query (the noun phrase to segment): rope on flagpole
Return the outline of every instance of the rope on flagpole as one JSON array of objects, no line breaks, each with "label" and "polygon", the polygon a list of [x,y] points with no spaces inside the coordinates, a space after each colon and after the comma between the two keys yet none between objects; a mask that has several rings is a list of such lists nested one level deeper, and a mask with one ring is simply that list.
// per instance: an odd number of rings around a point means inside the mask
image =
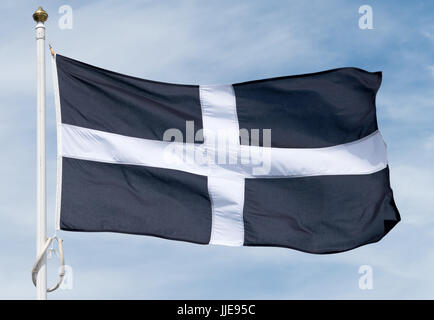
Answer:
[{"label": "rope on flagpole", "polygon": [[32,269],[32,280],[35,287],[37,283],[37,275],[39,271],[42,261],[44,260],[45,254],[50,245],[55,240],[57,241],[59,253],[60,267],[59,278],[56,284],[52,287],[47,289],[47,292],[52,292],[59,288],[63,280],[65,273],[65,264],[63,248],[63,240],[56,236],[48,238],[43,248],[39,254],[36,260]]}]

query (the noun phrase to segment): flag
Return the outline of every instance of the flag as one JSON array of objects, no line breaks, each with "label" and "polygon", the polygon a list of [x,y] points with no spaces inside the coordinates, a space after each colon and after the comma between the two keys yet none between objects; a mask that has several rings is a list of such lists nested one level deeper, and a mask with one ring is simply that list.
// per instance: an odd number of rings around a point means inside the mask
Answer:
[{"label": "flag", "polygon": [[312,253],[331,253],[344,251],[378,241],[393,228],[400,218],[390,186],[385,144],[377,126],[375,99],[382,80],[381,72],[369,72],[355,68],[341,68],[316,73],[259,80],[228,85],[183,85],[151,81],[120,74],[57,55],[54,74],[57,111],[58,161],[56,226],[60,230],[90,232],[115,232],[153,236],[202,244],[286,247]]}]

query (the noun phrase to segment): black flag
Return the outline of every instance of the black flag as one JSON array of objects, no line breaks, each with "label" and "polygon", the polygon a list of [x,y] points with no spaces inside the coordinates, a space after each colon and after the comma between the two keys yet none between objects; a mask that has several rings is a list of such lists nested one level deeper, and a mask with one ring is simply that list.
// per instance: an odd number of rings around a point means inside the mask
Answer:
[{"label": "black flag", "polygon": [[280,246],[313,253],[329,253],[343,251],[380,240],[400,219],[390,186],[385,144],[377,127],[375,98],[381,83],[381,72],[372,73],[356,68],[342,68],[316,73],[268,79],[228,85],[179,85],[139,79],[98,68],[57,54],[58,167],[57,228],[70,231],[104,231],[148,235],[203,244],[262,246]]}]

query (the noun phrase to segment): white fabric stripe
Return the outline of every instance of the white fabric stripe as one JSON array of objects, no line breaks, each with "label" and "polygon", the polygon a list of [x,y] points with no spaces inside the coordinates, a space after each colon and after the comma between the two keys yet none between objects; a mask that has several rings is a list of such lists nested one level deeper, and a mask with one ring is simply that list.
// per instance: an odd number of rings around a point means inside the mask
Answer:
[{"label": "white fabric stripe", "polygon": [[59,131],[62,141],[60,156],[101,162],[150,166],[184,171],[200,175],[231,178],[235,176],[248,178],[263,177],[299,177],[304,176],[327,175],[368,174],[383,170],[387,165],[386,148],[381,135],[378,131],[367,137],[350,143],[324,148],[301,149],[271,148],[264,148],[248,146],[240,146],[244,154],[249,153],[253,156],[252,163],[259,163],[268,156],[260,153],[259,149],[269,149],[261,153],[270,153],[270,171],[267,173],[251,171],[254,165],[232,164],[212,164],[196,162],[193,156],[205,152],[204,145],[194,145],[193,153],[186,152],[185,144],[135,138],[61,123]]},{"label": "white fabric stripe", "polygon": [[208,191],[210,195],[212,206],[212,226],[210,244],[214,244],[234,246],[241,246],[244,242],[244,225],[243,218],[244,196],[244,184],[245,180],[242,176],[226,177],[208,176]]},{"label": "white fabric stripe", "polygon": [[[216,85],[214,86],[200,86],[199,88],[202,113],[204,144],[206,151],[216,162],[213,166],[212,171],[219,167],[220,163],[226,164],[229,160],[226,155],[233,158],[233,152],[239,148],[239,125],[237,116],[235,96],[232,85]],[[244,244],[244,226],[243,217],[244,195],[244,177],[240,176],[235,172],[224,177],[218,177],[212,174],[208,176],[208,189],[212,205],[212,229],[211,233],[210,244],[215,244],[239,246]],[[216,150],[218,153],[216,157]]]},{"label": "white fabric stripe", "polygon": [[62,182],[62,155],[61,157],[62,149],[62,145],[61,122],[61,114],[60,97],[58,79],[57,73],[56,56],[51,55],[52,67],[52,72],[53,90],[55,102],[56,115],[57,139],[57,160],[56,195],[55,218],[55,230],[60,230],[60,214],[61,204]]},{"label": "white fabric stripe", "polygon": [[217,85],[213,86],[199,86],[200,96],[200,100],[202,111],[202,116],[204,132],[204,137],[205,143],[209,145],[210,149],[214,147],[214,139],[220,134],[224,134],[228,139],[227,143],[234,144],[239,144],[239,127],[236,109],[236,104],[234,92],[231,85]]},{"label": "white fabric stripe", "polygon": [[249,156],[250,161],[253,165],[242,166],[243,170],[241,173],[247,177],[251,176],[256,177],[279,177],[283,176],[296,177],[326,175],[337,175],[368,174],[376,172],[383,169],[387,166],[387,157],[386,146],[379,131],[377,131],[368,136],[356,141],[331,147],[317,148],[268,148],[252,146],[241,146],[241,155],[245,157]]},{"label": "white fabric stripe", "polygon": [[206,175],[210,172],[206,165],[201,165],[194,161],[194,155],[190,152],[186,152],[185,144],[181,143],[150,140],[125,136],[71,125],[66,124],[62,124],[61,128],[62,136],[62,156],[79,159],[111,163],[137,165],[179,170],[201,175]]}]

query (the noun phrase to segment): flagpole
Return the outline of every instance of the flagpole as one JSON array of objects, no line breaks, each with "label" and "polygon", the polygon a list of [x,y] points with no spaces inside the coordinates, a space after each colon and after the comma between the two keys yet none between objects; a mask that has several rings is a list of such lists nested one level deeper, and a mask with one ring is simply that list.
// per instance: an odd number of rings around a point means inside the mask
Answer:
[{"label": "flagpole", "polygon": [[[45,27],[44,23],[48,17],[47,13],[40,7],[33,13],[33,18],[36,23],[37,65],[37,208],[36,231],[36,256],[42,251],[46,242],[46,165],[45,142]],[[41,263],[36,282],[36,298],[39,300],[46,300],[47,290],[46,257],[44,256]]]}]

